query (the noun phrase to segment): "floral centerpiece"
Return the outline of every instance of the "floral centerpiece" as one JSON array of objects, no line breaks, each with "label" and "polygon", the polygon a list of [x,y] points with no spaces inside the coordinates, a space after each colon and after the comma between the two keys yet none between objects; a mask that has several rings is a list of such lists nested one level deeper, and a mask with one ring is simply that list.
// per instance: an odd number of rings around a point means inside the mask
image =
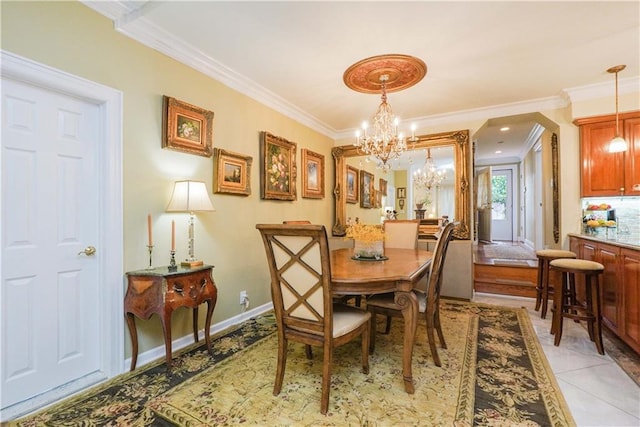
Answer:
[{"label": "floral centerpiece", "polygon": [[384,232],[381,226],[361,224],[358,222],[347,227],[346,232],[346,238],[350,238],[354,239],[354,256],[358,258],[381,259],[384,255],[384,247],[383,243],[384,239]]}]

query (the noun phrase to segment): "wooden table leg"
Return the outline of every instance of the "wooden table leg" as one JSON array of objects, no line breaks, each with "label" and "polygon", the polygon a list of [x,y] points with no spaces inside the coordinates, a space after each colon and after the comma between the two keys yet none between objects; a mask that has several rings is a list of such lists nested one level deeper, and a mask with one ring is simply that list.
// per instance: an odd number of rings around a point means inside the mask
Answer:
[{"label": "wooden table leg", "polygon": [[137,363],[138,349],[138,345],[137,332],[134,315],[131,313],[125,313],[125,316],[130,334],[132,343],[132,356],[131,360],[130,371],[133,371],[135,368]]},{"label": "wooden table leg", "polygon": [[212,355],[211,340],[210,333],[210,329],[212,318],[212,316],[216,302],[215,300],[211,299],[206,301],[207,305],[207,311],[205,323],[204,333],[206,345],[209,353]]},{"label": "wooden table leg", "polygon": [[194,336],[194,342],[199,342],[198,333],[198,308],[197,306],[193,308],[192,313],[193,332]]},{"label": "wooden table leg", "polygon": [[414,387],[412,375],[412,355],[417,327],[418,300],[413,292],[399,292],[395,292],[395,302],[401,309],[404,320],[403,366],[403,376],[405,391],[410,394],[414,394]]},{"label": "wooden table leg", "polygon": [[161,319],[161,321],[165,343],[166,361],[167,373],[170,374],[172,365],[172,353],[171,330],[171,317],[172,311],[169,309],[165,309],[164,314]]}]

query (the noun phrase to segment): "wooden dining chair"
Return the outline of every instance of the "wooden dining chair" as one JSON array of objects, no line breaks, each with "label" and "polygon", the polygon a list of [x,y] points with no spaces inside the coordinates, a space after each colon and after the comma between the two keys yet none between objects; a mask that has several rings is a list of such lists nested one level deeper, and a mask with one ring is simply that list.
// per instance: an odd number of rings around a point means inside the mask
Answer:
[{"label": "wooden dining chair", "polygon": [[[260,231],[267,256],[270,272],[272,297],[277,326],[278,348],[276,377],[273,394],[278,395],[281,390],[286,365],[288,340],[302,343],[308,346],[320,346],[323,350],[321,404],[321,414],[327,414],[332,370],[333,349],[361,336],[362,342],[362,373],[369,374],[368,355],[371,314],[365,310],[352,306],[334,302],[331,291],[331,268],[326,229],[321,225],[277,224],[259,224],[255,227]],[[311,356],[311,352],[307,352],[307,357]]]},{"label": "wooden dining chair", "polygon": [[[413,289],[418,299],[419,311],[425,315],[427,336],[433,360],[436,366],[442,366],[435,343],[434,330],[436,331],[442,348],[447,348],[440,322],[439,313],[440,292],[442,283],[442,273],[449,243],[452,238],[454,223],[449,223],[443,229],[436,245],[431,264],[427,289]],[[367,300],[367,308],[372,315],[370,343],[370,353],[374,353],[376,334],[376,315],[381,314],[396,317],[402,317],[402,312],[394,301],[394,295],[383,294],[370,296]]]},{"label": "wooden dining chair", "polygon": [[416,219],[414,220],[385,220],[383,226],[385,238],[384,239],[384,247],[387,248],[415,249],[418,245],[418,235],[420,220]]},{"label": "wooden dining chair", "polygon": [[[418,238],[420,221],[418,218],[413,220],[385,220],[383,224],[384,236],[384,248],[415,249],[418,247]],[[392,316],[387,316],[385,331],[384,333],[388,334],[391,328]],[[388,295],[393,297],[393,292]]]}]

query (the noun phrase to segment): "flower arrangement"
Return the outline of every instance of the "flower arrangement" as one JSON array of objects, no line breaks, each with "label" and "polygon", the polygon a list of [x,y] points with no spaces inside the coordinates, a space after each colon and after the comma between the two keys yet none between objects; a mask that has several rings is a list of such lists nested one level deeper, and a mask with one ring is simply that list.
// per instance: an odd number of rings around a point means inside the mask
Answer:
[{"label": "flower arrangement", "polygon": [[370,259],[374,259],[378,260],[383,258],[384,250],[383,239],[384,241],[384,230],[379,226],[356,223],[347,227],[346,233],[346,238],[354,238],[354,254],[355,258]]},{"label": "flower arrangement", "polygon": [[384,241],[384,230],[379,226],[356,223],[347,227],[346,232],[346,238],[351,238],[358,241],[367,242]]}]

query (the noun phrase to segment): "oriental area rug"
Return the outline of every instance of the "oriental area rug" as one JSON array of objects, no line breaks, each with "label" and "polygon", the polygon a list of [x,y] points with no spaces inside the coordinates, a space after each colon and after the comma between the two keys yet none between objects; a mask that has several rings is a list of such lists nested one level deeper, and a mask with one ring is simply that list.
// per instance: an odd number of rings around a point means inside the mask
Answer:
[{"label": "oriental area rug", "polygon": [[[322,366],[322,350],[315,347],[312,361],[306,358],[303,344],[290,343],[282,392],[276,397],[272,393],[275,376],[277,345],[274,322],[271,314],[247,321],[237,329],[215,338],[213,358],[201,345],[174,356],[173,376],[168,380],[162,362],[120,377],[95,389],[9,424],[21,426],[57,425],[172,426],[454,426],[575,426],[574,422],[542,351],[525,309],[515,309],[481,304],[447,301],[442,303],[441,318],[448,349],[439,349],[443,367],[436,367],[431,359],[423,319],[419,323],[412,367],[416,394],[408,395],[404,390],[402,376],[402,322],[395,318],[389,335],[378,333],[375,353],[369,358],[370,370],[368,376],[361,372],[360,345],[357,341],[335,349],[329,408],[327,415],[320,414],[320,390]],[[379,330],[383,329],[384,318],[379,317]]]}]

